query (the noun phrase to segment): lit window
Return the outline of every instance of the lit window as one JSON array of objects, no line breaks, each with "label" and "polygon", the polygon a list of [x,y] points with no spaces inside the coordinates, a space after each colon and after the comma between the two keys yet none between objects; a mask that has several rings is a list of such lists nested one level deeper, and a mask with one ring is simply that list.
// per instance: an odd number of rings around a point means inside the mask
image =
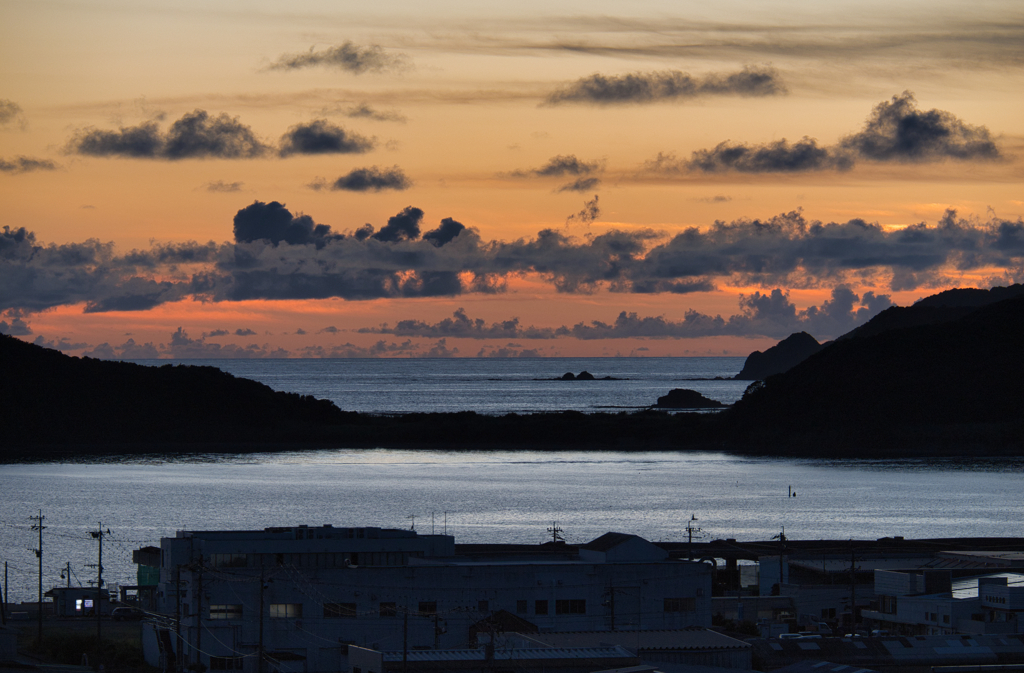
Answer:
[{"label": "lit window", "polygon": [[242,619],[242,605],[238,604],[210,604],[210,614],[209,618],[212,620],[223,619]]},{"label": "lit window", "polygon": [[302,617],[302,603],[297,604],[270,604],[269,618],[284,618],[297,619]]}]

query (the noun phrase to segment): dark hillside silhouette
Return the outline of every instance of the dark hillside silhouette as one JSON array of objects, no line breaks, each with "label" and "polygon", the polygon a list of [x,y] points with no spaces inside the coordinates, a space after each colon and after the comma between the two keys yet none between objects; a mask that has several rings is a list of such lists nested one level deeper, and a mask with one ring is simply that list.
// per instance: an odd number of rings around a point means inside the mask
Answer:
[{"label": "dark hillside silhouette", "polygon": [[920,300],[911,306],[903,307],[893,306],[880,313],[864,325],[838,338],[837,341],[858,337],[872,336],[889,330],[926,325],[938,325],[959,319],[982,307],[1012,298],[1024,296],[1024,285],[1019,284],[1006,287],[997,287],[987,290],[968,288],[961,288],[944,291]]},{"label": "dark hillside silhouette", "polygon": [[333,403],[308,396],[276,392],[264,384],[232,376],[213,367],[167,365],[155,367],[85,358],[75,358],[0,334],[0,415],[6,445],[61,443],[100,444],[141,442],[194,442],[307,441],[319,437],[324,428],[343,422],[347,417]]},{"label": "dark hillside silhouette", "polygon": [[896,322],[884,312],[862,328],[864,336],[838,340],[792,369],[755,384],[728,413],[730,442],[754,448],[781,448],[785,450],[842,455],[865,453],[884,447],[900,449],[959,445],[966,450],[978,446],[1019,452],[1024,442],[1024,296],[970,309],[956,306],[952,309],[970,311],[967,315],[935,324],[916,324],[919,318],[950,307],[926,306],[905,308],[909,326],[876,331],[875,320],[887,326]]},{"label": "dark hillside silhouette", "polygon": [[755,351],[748,356],[741,371],[735,376],[735,380],[762,380],[774,374],[781,373],[788,370],[823,348],[825,344],[820,344],[814,337],[805,332],[799,332],[791,335],[774,346],[763,352]]}]

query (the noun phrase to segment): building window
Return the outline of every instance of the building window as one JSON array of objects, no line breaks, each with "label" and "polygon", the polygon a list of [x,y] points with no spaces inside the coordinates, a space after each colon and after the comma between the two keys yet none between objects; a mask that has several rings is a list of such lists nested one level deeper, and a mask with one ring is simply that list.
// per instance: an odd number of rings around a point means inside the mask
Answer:
[{"label": "building window", "polygon": [[323,616],[326,618],[355,618],[357,615],[357,607],[355,603],[325,603],[323,609]]},{"label": "building window", "polygon": [[560,599],[556,601],[555,611],[557,615],[578,614],[586,614],[586,603],[585,599]]},{"label": "building window", "polygon": [[478,612],[485,613],[489,611],[489,602],[486,600],[479,600],[478,603]]},{"label": "building window", "polygon": [[302,603],[294,604],[270,604],[269,617],[273,619],[276,618],[282,618],[297,619],[302,617]]},{"label": "building window", "polygon": [[[209,608],[209,618],[213,620],[242,619],[242,605],[238,604],[211,604]],[[227,671],[232,669],[223,669]]]},{"label": "building window", "polygon": [[943,623],[948,624],[950,623],[950,616],[948,615],[943,615]]},{"label": "building window", "polygon": [[379,605],[379,616],[382,618],[389,618],[397,616],[397,606],[395,602],[381,602]]},{"label": "building window", "polygon": [[432,601],[428,602],[419,602],[418,612],[422,615],[432,616],[437,614],[437,605],[436,601]]},{"label": "building window", "polygon": [[528,600],[517,600],[516,610],[517,614],[526,614],[528,609]]},{"label": "building window", "polygon": [[243,670],[244,657],[224,657],[210,656],[210,670],[220,671],[225,670]]},{"label": "building window", "polygon": [[232,568],[242,568],[247,567],[247,558],[246,554],[210,554],[209,561],[211,567]]},{"label": "building window", "polygon": [[535,615],[548,615],[548,600],[535,600]]},{"label": "building window", "polygon": [[696,611],[696,598],[664,598],[663,612],[670,613],[692,612]]}]

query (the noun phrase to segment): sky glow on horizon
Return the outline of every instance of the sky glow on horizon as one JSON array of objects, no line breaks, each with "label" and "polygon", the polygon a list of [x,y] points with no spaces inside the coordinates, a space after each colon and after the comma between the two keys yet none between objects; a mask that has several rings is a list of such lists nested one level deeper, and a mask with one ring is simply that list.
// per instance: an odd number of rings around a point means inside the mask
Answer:
[{"label": "sky glow on horizon", "polygon": [[519,3],[514,7],[482,3],[236,3],[43,0],[0,7],[0,194],[8,215],[0,226],[0,331],[77,355],[104,357],[384,357],[745,355],[803,329],[823,341],[844,333],[886,308],[954,287],[986,287],[1024,282],[1024,9],[1010,0],[973,3],[747,3]]}]

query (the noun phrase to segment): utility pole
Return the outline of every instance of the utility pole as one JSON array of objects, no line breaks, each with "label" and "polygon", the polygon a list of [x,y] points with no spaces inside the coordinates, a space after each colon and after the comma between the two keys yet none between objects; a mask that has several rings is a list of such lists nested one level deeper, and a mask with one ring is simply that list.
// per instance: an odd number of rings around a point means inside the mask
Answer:
[{"label": "utility pole", "polygon": [[616,631],[615,616],[615,589],[609,580],[609,589],[608,589],[610,596],[609,600],[610,614],[610,631]]},{"label": "utility pole", "polygon": [[4,563],[4,583],[2,592],[0,592],[0,624],[6,625],[6,612],[8,579],[7,574],[7,560]]},{"label": "utility pole", "polygon": [[850,595],[851,617],[851,631],[855,632],[856,618],[856,574],[855,547],[851,538],[851,554],[850,577]]},{"label": "utility pole", "polygon": [[202,670],[201,658],[202,646],[201,642],[202,626],[203,573],[203,555],[199,554],[199,560],[197,584],[195,591],[197,603],[196,614],[196,647],[195,658],[196,670]]},{"label": "utility pole", "polygon": [[780,534],[771,538],[774,539],[778,539],[780,543],[779,570],[779,581],[778,585],[780,594],[784,578],[785,565],[786,537],[784,531],[784,526],[782,526]]},{"label": "utility pole", "polygon": [[175,572],[175,625],[176,629],[175,652],[175,669],[180,673],[183,669],[182,655],[183,649],[181,635],[181,592],[180,565],[176,565]]},{"label": "utility pole", "polygon": [[263,673],[264,669],[264,606],[265,598],[264,593],[266,585],[265,572],[261,563],[260,576],[259,599],[259,617],[258,640],[258,650],[257,673]]},{"label": "utility pole", "polygon": [[693,558],[692,544],[694,533],[698,533],[703,532],[701,528],[694,526],[694,524],[697,520],[695,514],[691,514],[691,518],[687,523],[686,529],[688,536],[688,557],[692,562]]},{"label": "utility pole", "polygon": [[97,585],[96,588],[96,597],[94,603],[94,608],[96,615],[96,665],[100,667],[101,663],[102,647],[101,648],[102,637],[102,602],[101,593],[103,585],[102,545],[104,533],[101,522],[99,522],[97,531],[90,533],[92,537],[98,541]]},{"label": "utility pole", "polygon": [[407,673],[408,669],[408,628],[409,608],[407,604],[404,609],[403,626],[403,673]]},{"label": "utility pole", "polygon": [[564,542],[564,537],[562,536],[563,530],[558,526],[557,521],[553,521],[551,528],[550,526],[546,531],[552,534],[552,543],[556,545],[559,541]]},{"label": "utility pole", "polygon": [[28,518],[37,522],[31,528],[38,531],[38,549],[33,550],[37,556],[38,562],[38,631],[37,636],[38,644],[41,648],[42,643],[43,623],[43,602],[42,579],[43,553],[42,532],[45,528],[43,522],[45,518],[39,509],[39,515],[34,517]]}]

